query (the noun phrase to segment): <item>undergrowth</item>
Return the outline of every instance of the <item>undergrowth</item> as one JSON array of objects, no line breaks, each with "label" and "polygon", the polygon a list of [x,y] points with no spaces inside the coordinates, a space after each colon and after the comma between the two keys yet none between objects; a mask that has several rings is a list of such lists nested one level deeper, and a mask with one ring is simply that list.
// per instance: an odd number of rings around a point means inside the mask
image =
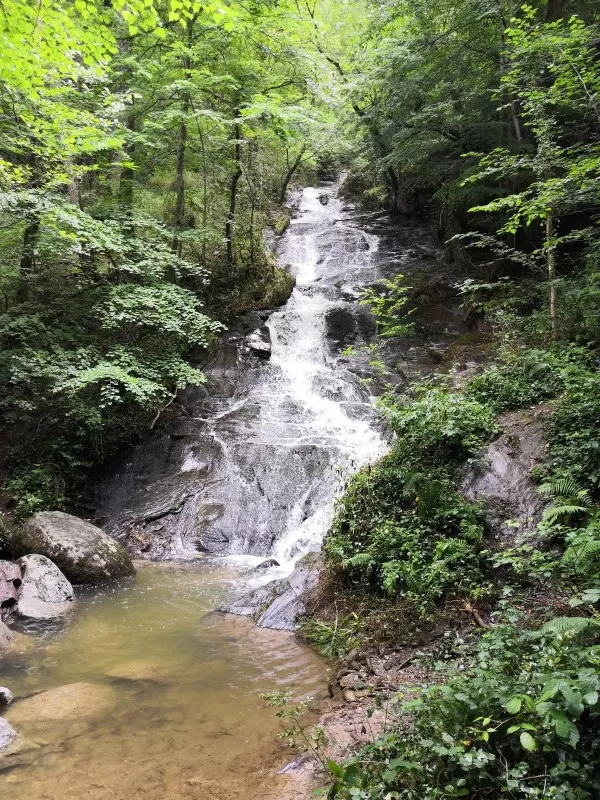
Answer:
[{"label": "undergrowth", "polygon": [[[447,800],[451,798],[531,800],[592,800],[600,795],[600,740],[597,735],[600,718],[600,511],[597,504],[600,481],[600,383],[595,354],[582,346],[556,346],[527,350],[507,346],[496,362],[459,388],[446,378],[414,388],[410,397],[385,396],[381,407],[394,436],[390,454],[350,479],[324,546],[329,571],[345,596],[343,621],[351,620],[351,635],[334,636],[333,619],[310,619],[303,624],[305,636],[328,655],[342,655],[359,642],[368,647],[372,603],[394,608],[405,621],[406,635],[400,635],[396,619],[394,643],[415,638],[424,625],[432,625],[450,608],[473,609],[479,602],[492,611],[488,632],[470,638],[451,659],[431,664],[440,674],[439,684],[400,689],[390,698],[396,709],[392,727],[345,763],[329,763],[328,797],[397,800]],[[546,402],[549,411],[547,460],[532,472],[547,508],[539,520],[501,545],[490,546],[485,509],[466,501],[458,488],[464,469],[498,433],[498,414]],[[544,610],[527,609],[532,602],[548,607]],[[386,637],[381,623],[378,640]]]}]

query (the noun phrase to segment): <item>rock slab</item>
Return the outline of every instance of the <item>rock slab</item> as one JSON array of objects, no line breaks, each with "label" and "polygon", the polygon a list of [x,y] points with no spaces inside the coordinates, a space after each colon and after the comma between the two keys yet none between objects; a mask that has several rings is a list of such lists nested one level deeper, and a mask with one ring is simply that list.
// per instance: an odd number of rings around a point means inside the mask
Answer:
[{"label": "rock slab", "polygon": [[22,725],[44,726],[51,723],[77,721],[104,716],[113,709],[116,699],[114,691],[108,686],[84,682],[76,682],[43,692],[15,702],[6,713],[6,718],[11,724]]},{"label": "rock slab", "polygon": [[73,584],[99,584],[134,575],[134,566],[130,556],[123,546],[94,525],[71,515],[57,511],[40,512],[33,515],[16,538],[17,555],[24,555],[28,553],[39,553],[52,560]]},{"label": "rock slab", "polygon": [[273,581],[244,595],[229,605],[221,608],[220,612],[251,617],[259,627],[292,631],[296,629],[298,620],[306,611],[306,602],[317,585],[321,561],[318,553],[309,553],[298,562],[293,572],[286,578]]},{"label": "rock slab", "polygon": [[56,565],[45,556],[36,554],[30,554],[19,559],[18,563],[23,576],[19,599],[16,608],[17,613],[21,616],[36,619],[48,619],[57,617],[70,612],[74,606],[73,587]]},{"label": "rock slab", "polygon": [[18,599],[19,589],[21,585],[22,581],[21,571],[18,565],[8,561],[0,560],[0,618],[5,619],[13,611]]},{"label": "rock slab", "polygon": [[488,520],[493,533],[499,538],[505,540],[514,538],[515,528],[505,524],[513,519],[518,524],[518,532],[532,530],[541,517],[544,503],[530,474],[532,468],[547,459],[547,436],[544,423],[549,411],[544,405],[530,409],[506,413],[498,419],[503,434],[490,444],[465,474],[461,483],[461,491],[470,502],[483,501],[487,508]]}]

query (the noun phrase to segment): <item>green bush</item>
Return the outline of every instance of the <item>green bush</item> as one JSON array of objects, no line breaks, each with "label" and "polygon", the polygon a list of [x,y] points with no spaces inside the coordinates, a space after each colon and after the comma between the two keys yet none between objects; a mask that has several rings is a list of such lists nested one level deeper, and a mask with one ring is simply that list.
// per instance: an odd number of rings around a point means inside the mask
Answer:
[{"label": "green bush", "polygon": [[579,483],[597,493],[600,488],[600,374],[596,372],[583,375],[576,381],[571,381],[550,421],[550,457],[548,469],[553,475],[569,475]]},{"label": "green bush", "polygon": [[569,383],[576,382],[590,364],[592,359],[591,352],[584,348],[569,347],[545,350],[535,349],[504,353],[501,361],[470,380],[465,391],[467,396],[486,404],[497,414],[506,411],[536,404],[557,396]]},{"label": "green bush", "polygon": [[[507,623],[482,636],[472,660],[455,662],[445,683],[408,690],[400,705],[398,721],[394,728],[362,751],[346,765],[331,765],[335,780],[328,797],[403,800],[448,800],[460,797],[487,800],[543,800],[595,800],[600,794],[600,740],[597,733],[600,722],[600,647],[597,643],[600,625],[590,620],[556,620],[538,633],[520,630],[521,618],[517,625]],[[587,635],[587,643],[579,643]]]},{"label": "green bush", "polygon": [[482,582],[479,552],[484,535],[482,510],[466,501],[456,489],[453,478],[457,467],[476,452],[496,431],[491,412],[479,403],[438,387],[421,389],[418,398],[399,407],[386,400],[386,412],[390,425],[397,436],[391,453],[372,467],[367,467],[352,478],[338,506],[334,523],[325,543],[325,554],[350,584],[405,598],[423,613],[450,590],[458,586],[463,590],[475,592]]}]

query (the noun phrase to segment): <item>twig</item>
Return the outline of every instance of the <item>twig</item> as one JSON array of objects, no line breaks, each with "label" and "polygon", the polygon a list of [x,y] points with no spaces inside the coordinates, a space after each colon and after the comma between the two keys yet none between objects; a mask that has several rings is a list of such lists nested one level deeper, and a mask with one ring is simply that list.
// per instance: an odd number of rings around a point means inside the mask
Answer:
[{"label": "twig", "polygon": [[170,399],[166,404],[166,405],[159,409],[157,413],[151,423],[150,428],[152,430],[162,413],[172,404],[175,399],[177,395],[177,390],[171,397]]}]

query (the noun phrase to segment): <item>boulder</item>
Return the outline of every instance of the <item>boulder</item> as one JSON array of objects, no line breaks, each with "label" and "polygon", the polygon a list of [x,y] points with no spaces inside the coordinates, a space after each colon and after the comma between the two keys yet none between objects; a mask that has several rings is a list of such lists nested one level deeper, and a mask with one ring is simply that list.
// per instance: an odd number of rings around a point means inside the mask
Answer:
[{"label": "boulder", "polygon": [[133,575],[134,566],[130,556],[124,547],[97,527],[83,520],[62,512],[37,512],[26,524],[16,538],[17,555],[24,555],[28,553],[39,553],[51,559],[71,582],[77,584],[98,584]]},{"label": "boulder", "polygon": [[14,701],[14,696],[10,689],[6,687],[0,687],[0,705],[9,705]]},{"label": "boulder", "polygon": [[8,628],[4,622],[0,621],[0,652],[8,647],[12,642],[14,638],[14,633]]},{"label": "boulder", "polygon": [[18,562],[23,574],[23,580],[17,605],[16,610],[20,616],[37,619],[48,619],[60,616],[71,611],[74,606],[74,599],[72,586],[55,564],[43,555],[32,554],[22,557]]},{"label": "boulder", "polygon": [[298,618],[306,613],[306,604],[317,585],[321,567],[321,560],[318,553],[309,553],[298,561],[294,570],[287,578],[275,580],[244,595],[229,605],[219,608],[220,612],[251,617],[259,627],[292,631],[296,629]]},{"label": "boulder", "polygon": [[22,726],[42,727],[57,722],[74,722],[83,721],[104,716],[112,710],[116,701],[116,696],[112,688],[108,686],[83,682],[77,682],[42,692],[15,702],[7,711],[5,717],[10,723]]},{"label": "boulder", "polygon": [[[530,474],[532,468],[547,459],[547,436],[545,428],[545,421],[550,409],[544,405],[529,409],[505,413],[498,419],[502,432],[499,438],[492,442],[468,468],[461,481],[461,491],[470,502],[485,502],[489,526],[496,537],[506,542],[514,539],[516,529],[519,533],[534,529],[542,514],[544,503]],[[519,524],[517,528],[505,523],[512,520]]]},{"label": "boulder", "polygon": [[38,745],[28,741],[18,733],[6,719],[0,717],[0,770],[7,769],[31,760],[36,749],[38,749]]},{"label": "boulder", "polygon": [[263,360],[268,360],[271,356],[271,341],[269,328],[265,325],[255,330],[245,338],[245,343],[247,348],[251,354]]},{"label": "boulder", "polygon": [[280,566],[280,563],[274,558],[270,558],[265,560],[259,564],[255,568],[254,566],[254,571],[259,571],[266,570],[271,568]]},{"label": "boulder", "polygon": [[13,611],[18,599],[18,595],[22,580],[20,567],[16,564],[9,561],[0,560],[0,618],[5,619]]}]

